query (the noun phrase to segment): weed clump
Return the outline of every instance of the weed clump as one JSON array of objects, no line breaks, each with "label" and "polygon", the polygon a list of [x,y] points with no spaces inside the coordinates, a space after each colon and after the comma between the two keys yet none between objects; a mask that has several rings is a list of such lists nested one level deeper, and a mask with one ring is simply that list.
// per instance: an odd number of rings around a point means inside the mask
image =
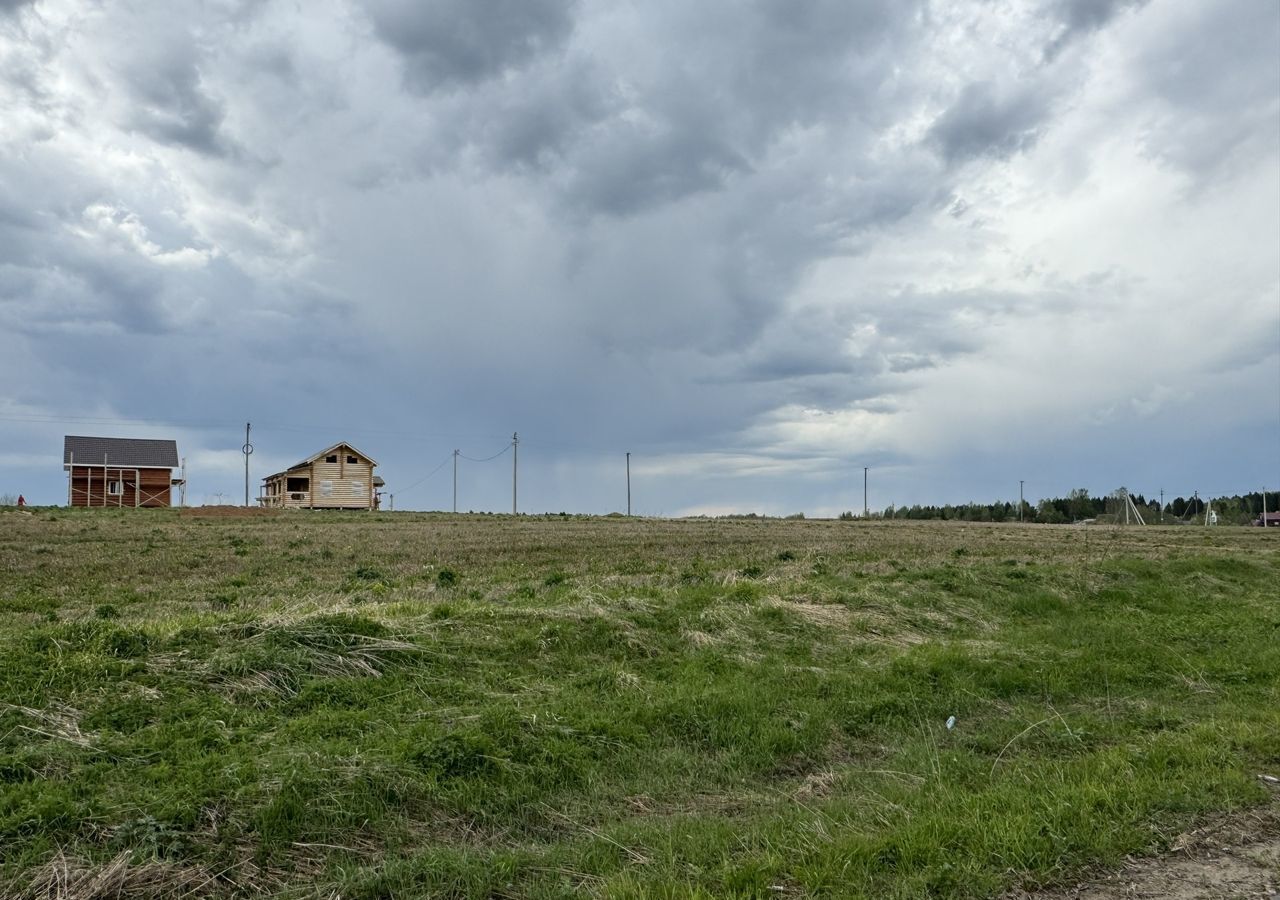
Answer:
[{"label": "weed clump", "polygon": [[285,638],[315,645],[324,645],[334,643],[326,638],[332,636],[340,643],[351,644],[350,636],[374,638],[383,638],[389,633],[386,626],[370,618],[350,613],[339,612],[319,615],[304,620],[292,629],[282,629],[281,633]]},{"label": "weed clump", "polygon": [[437,584],[442,587],[451,587],[457,584],[460,580],[460,576],[453,570],[449,568],[443,568],[438,571],[436,578]]},{"label": "weed clump", "polygon": [[187,835],[180,829],[147,815],[124,823],[116,828],[110,840],[110,847],[119,850],[127,849],[145,858],[158,859],[178,859],[187,854],[189,847]]},{"label": "weed clump", "polygon": [[498,751],[491,739],[483,733],[469,731],[448,733],[438,737],[411,755],[412,761],[423,771],[439,779],[463,778],[491,773],[495,770]]}]

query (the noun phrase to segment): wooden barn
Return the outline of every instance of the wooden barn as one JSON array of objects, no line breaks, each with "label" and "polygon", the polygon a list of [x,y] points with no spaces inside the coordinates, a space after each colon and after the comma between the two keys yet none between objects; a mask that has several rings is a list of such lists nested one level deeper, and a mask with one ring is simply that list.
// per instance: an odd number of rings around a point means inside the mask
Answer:
[{"label": "wooden barn", "polygon": [[167,507],[172,505],[171,488],[184,484],[183,478],[173,478],[173,470],[180,466],[175,440],[166,440],[77,436],[64,436],[64,469],[68,474],[68,505],[86,507]]},{"label": "wooden barn", "polygon": [[264,507],[306,509],[377,509],[379,496],[376,488],[383,480],[372,474],[377,462],[343,441],[325,449],[285,470],[264,478],[259,502]]}]

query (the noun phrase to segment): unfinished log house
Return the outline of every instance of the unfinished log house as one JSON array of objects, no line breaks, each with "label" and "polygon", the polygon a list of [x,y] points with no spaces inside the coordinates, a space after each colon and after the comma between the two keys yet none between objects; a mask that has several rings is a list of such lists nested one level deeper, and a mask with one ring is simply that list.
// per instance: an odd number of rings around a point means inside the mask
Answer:
[{"label": "unfinished log house", "polygon": [[83,507],[167,507],[172,505],[172,488],[185,484],[183,477],[173,478],[173,470],[180,466],[175,440],[168,440],[74,436],[64,436],[64,468],[68,476],[68,505]]},{"label": "unfinished log house", "polygon": [[304,509],[377,509],[378,493],[375,486],[382,480],[372,474],[377,462],[343,441],[323,450],[285,470],[264,478],[259,504],[266,507]]}]

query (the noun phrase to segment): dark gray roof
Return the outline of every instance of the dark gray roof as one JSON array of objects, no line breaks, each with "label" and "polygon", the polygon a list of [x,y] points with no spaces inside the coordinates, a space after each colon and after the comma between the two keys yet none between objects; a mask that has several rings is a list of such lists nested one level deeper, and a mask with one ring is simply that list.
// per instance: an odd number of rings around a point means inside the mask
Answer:
[{"label": "dark gray roof", "polygon": [[102,465],[105,457],[107,465],[146,468],[175,468],[179,467],[176,442],[171,440],[96,437],[84,436],[64,436],[64,466],[72,462],[94,465]]}]

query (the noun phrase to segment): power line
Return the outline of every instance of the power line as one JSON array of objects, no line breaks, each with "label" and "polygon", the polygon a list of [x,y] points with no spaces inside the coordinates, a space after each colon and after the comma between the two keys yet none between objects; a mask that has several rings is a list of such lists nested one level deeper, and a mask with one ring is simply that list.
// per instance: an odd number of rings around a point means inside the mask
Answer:
[{"label": "power line", "polygon": [[407,487],[399,489],[401,493],[411,490],[415,488],[430,478],[442,469],[450,460],[454,456],[451,452],[441,463],[420,479]]},{"label": "power line", "polygon": [[461,458],[470,461],[480,463],[491,461],[503,455],[513,448],[514,444],[509,444],[500,451],[490,456],[483,458],[473,458],[461,453],[458,454]]}]

